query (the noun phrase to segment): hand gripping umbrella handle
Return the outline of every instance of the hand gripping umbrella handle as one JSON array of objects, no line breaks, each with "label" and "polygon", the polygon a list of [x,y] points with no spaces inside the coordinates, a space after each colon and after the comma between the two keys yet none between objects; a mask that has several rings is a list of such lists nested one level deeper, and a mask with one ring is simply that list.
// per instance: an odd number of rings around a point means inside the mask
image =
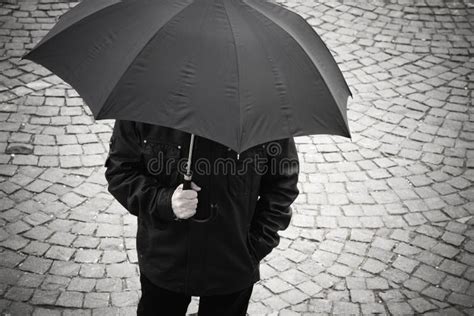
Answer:
[{"label": "hand gripping umbrella handle", "polygon": [[[192,178],[191,167],[192,154],[194,143],[195,134],[191,134],[190,144],[189,149],[187,167],[186,173],[184,176],[183,186],[183,190],[190,190],[191,188],[191,182]],[[207,222],[211,220],[215,217],[217,212],[216,211],[217,205],[213,204],[211,206],[211,213],[209,217],[208,218],[200,219],[192,218],[194,217],[188,218],[194,222],[203,223]]]}]

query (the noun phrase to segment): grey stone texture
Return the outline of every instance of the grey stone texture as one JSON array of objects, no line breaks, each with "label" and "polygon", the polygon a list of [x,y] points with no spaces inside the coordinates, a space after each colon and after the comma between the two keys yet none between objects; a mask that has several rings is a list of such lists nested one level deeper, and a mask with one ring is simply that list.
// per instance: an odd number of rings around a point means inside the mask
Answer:
[{"label": "grey stone texture", "polygon": [[[261,262],[261,281],[255,285],[248,311],[249,315],[409,314],[474,315],[474,111],[472,105],[474,86],[474,33],[472,0],[406,0],[345,1],[278,0],[280,4],[301,15],[320,35],[337,61],[354,95],[348,104],[348,118],[353,140],[334,136],[320,135],[295,137],[301,163],[300,194],[295,204],[291,226],[281,234],[280,245]],[[135,246],[136,221],[107,192],[103,164],[108,152],[113,120],[95,121],[87,107],[74,89],[43,67],[18,58],[44,36],[62,14],[78,3],[64,0],[9,0],[0,5],[0,194],[0,314],[5,315],[134,315],[140,294]],[[196,313],[199,299],[194,296],[187,313]]]}]

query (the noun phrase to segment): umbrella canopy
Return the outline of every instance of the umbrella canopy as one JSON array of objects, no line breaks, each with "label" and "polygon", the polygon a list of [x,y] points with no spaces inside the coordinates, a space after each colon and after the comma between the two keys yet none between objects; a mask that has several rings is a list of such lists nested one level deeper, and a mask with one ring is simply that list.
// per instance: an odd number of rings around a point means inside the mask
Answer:
[{"label": "umbrella canopy", "polygon": [[137,121],[170,127],[211,139],[240,152],[255,145],[277,139],[313,134],[330,134],[350,137],[346,111],[347,98],[351,93],[337,65],[328,49],[306,20],[290,10],[270,2],[256,0],[84,0],[61,17],[51,30],[24,58],[34,61],[49,69],[75,88],[90,108],[96,119],[120,119]]}]

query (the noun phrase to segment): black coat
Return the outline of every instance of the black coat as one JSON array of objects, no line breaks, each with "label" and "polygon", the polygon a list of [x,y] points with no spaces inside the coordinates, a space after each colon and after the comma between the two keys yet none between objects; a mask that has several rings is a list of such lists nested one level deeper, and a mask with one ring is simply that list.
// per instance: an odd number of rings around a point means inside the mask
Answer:
[{"label": "black coat", "polygon": [[[259,262],[279,244],[278,231],[288,228],[292,213],[291,205],[299,193],[297,187],[299,168],[297,152],[293,138],[285,139],[252,147],[239,155],[221,144],[196,136],[193,157],[193,181],[202,188],[198,193],[197,218],[207,217],[211,207],[216,207],[217,215],[211,222],[199,223],[188,220],[176,221],[171,205],[171,197],[175,189],[183,180],[182,172],[188,152],[190,134],[173,129],[149,124],[117,120],[111,139],[109,155],[105,164],[109,192],[132,214],[138,217],[137,247],[139,270],[157,285],[170,290],[196,296],[225,294],[240,290],[260,280]],[[218,160],[232,163],[236,171],[243,170],[243,164],[247,162],[247,172],[240,174],[223,167],[213,171],[208,169],[219,165]],[[160,168],[159,160],[165,162],[164,168]],[[268,167],[266,171],[255,166]]]}]

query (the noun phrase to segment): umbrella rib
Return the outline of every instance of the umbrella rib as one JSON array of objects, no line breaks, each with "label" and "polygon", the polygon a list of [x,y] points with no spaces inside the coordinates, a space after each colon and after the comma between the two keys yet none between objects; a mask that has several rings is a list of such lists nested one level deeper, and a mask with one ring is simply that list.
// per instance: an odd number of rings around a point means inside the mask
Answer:
[{"label": "umbrella rib", "polygon": [[137,53],[130,63],[130,64],[120,76],[116,82],[114,86],[110,92],[107,98],[104,102],[102,106],[97,115],[98,120],[103,114],[103,113],[108,101],[115,89],[118,83],[122,80],[125,75],[133,65],[133,61],[141,54],[146,47],[158,34],[161,30],[165,27],[178,15],[187,8],[189,8],[187,7],[195,1],[191,1],[190,3],[178,11],[155,32],[138,51]]},{"label": "umbrella rib", "polygon": [[[269,49],[265,46],[264,41],[259,35],[259,33],[255,32],[256,36],[260,37],[259,40],[262,44],[261,47],[263,48],[268,64],[271,69],[274,84],[278,87],[283,86],[287,85],[287,81],[282,72],[275,61],[274,55],[271,54]],[[283,117],[282,121],[286,121],[286,127],[287,133],[290,137],[292,134],[292,124],[290,124],[291,119],[291,115],[289,111],[289,105],[288,98],[289,90],[284,88],[283,89],[278,88],[278,96],[280,100],[279,105]]]},{"label": "umbrella rib", "polygon": [[[249,2],[253,1],[246,0],[242,0],[247,4],[253,8],[281,29],[291,37],[297,44],[301,48],[305,54],[312,62],[315,67],[314,67],[317,71],[316,64],[312,60],[306,50],[303,46],[291,33],[291,32],[286,29],[281,25],[272,19],[261,9]],[[324,76],[321,73],[320,75],[327,89],[332,96],[335,101],[336,99],[333,93],[329,87]],[[343,118],[344,118],[343,112],[338,103],[339,102],[335,102],[337,106],[338,110]],[[308,22],[297,14],[291,11],[289,11],[293,14],[298,18],[303,19],[306,24]],[[352,97],[352,94],[343,77],[343,80],[348,91]],[[321,41],[323,47],[325,47],[329,54],[331,54],[329,50],[325,44]],[[272,4],[275,5],[277,4]],[[348,126],[347,127],[348,130]]]},{"label": "umbrella rib", "polygon": [[226,4],[226,1],[223,1],[224,12],[225,12],[230,28],[231,33],[234,40],[234,46],[236,62],[237,70],[237,95],[238,99],[239,115],[239,123],[238,142],[238,146],[240,149],[242,139],[241,135],[242,131],[242,110],[240,102],[240,71],[239,60],[237,50],[237,43],[236,39],[229,16],[227,12]]}]

